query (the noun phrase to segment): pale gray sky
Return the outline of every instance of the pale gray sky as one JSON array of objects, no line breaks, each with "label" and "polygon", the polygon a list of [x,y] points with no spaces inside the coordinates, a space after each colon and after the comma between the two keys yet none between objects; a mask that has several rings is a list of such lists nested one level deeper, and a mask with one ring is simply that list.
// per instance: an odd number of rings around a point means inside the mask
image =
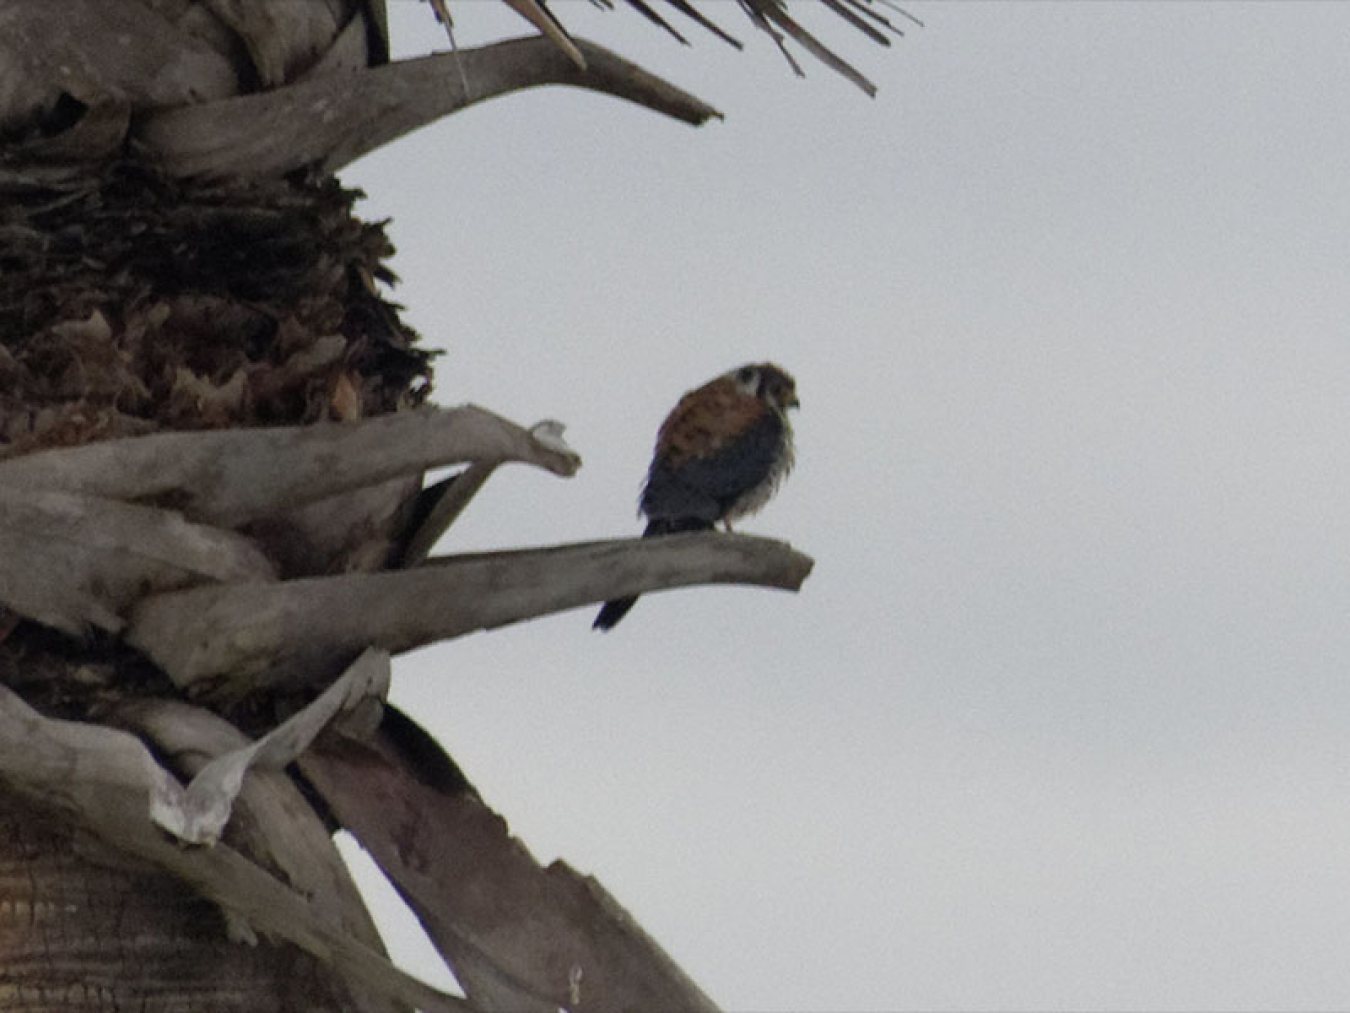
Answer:
[{"label": "pale gray sky", "polygon": [[[493,102],[423,130],[344,175],[368,191],[367,216],[391,216],[408,319],[440,348],[438,400],[479,402],[523,422],[557,416],[587,463],[570,482],[522,469],[496,476],[441,551],[507,547],[636,534],[635,501],[657,424],[682,391],[747,360],[774,358],[799,379],[798,468],[749,530],[787,539],[818,560],[802,594],[703,588],[647,597],[612,635],[592,633],[589,610],[442,645],[399,663],[394,698],[434,732],[536,856],[593,872],[716,1000],[731,1010],[998,1008],[1343,1008],[1350,1005],[1350,252],[1350,4],[914,3],[927,26],[886,51],[811,17],[882,89],[873,101],[809,60],[799,82],[729,4],[722,18],[751,44],[741,56],[695,30],[685,50],[638,18],[559,3],[572,28],[691,88],[729,117],[697,131],[611,99],[560,89]],[[445,46],[423,4],[392,2],[403,54]],[[464,42],[518,27],[486,3],[460,6]],[[440,979],[383,900],[378,906],[411,970]]]}]

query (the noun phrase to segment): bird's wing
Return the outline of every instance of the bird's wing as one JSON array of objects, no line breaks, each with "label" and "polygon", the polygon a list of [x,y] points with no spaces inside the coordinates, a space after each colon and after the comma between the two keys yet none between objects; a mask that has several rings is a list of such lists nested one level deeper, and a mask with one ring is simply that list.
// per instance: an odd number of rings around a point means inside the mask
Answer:
[{"label": "bird's wing", "polygon": [[719,377],[684,396],[663,422],[657,437],[654,459],[676,469],[691,459],[711,457],[726,443],[737,438],[755,424],[768,409],[758,398],[741,390],[727,377]]},{"label": "bird's wing", "polygon": [[642,511],[650,518],[688,517],[709,520],[721,519],[732,502],[770,477],[782,452],[784,433],[783,422],[773,410],[764,409],[747,425],[731,435],[707,442],[709,449],[705,454],[658,454],[652,465],[642,499]]}]

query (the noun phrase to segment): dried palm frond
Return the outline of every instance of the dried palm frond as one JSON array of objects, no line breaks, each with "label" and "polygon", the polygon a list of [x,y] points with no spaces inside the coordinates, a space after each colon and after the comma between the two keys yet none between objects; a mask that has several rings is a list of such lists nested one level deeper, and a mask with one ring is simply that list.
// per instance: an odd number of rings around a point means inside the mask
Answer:
[{"label": "dried palm frond", "polygon": [[[851,81],[869,95],[875,95],[875,85],[850,64],[828,48],[789,13],[787,0],[738,0],[738,4],[754,26],[773,38],[795,73],[804,77],[802,68],[785,46],[789,38],[828,67]],[[819,7],[833,14],[877,44],[889,46],[888,32],[897,36],[905,34],[877,7],[885,5],[917,25],[922,24],[919,20],[886,0],[818,0]],[[503,0],[570,52],[573,41],[541,0]],[[706,2],[696,7],[698,0],[658,0],[671,8],[738,49],[743,45],[701,11],[716,6]],[[685,45],[689,44],[684,35],[665,18],[657,7],[657,0],[624,0],[626,5]],[[597,6],[613,10],[612,0],[598,0]],[[443,10],[449,0],[432,0],[433,6]],[[800,0],[799,7],[808,4],[811,0]]]},{"label": "dried palm frond", "polygon": [[[451,38],[453,52],[391,63],[383,0],[326,0],[322,3],[278,3],[268,0],[177,0],[174,17],[164,16],[161,0],[64,0],[60,5],[30,0],[0,5],[0,63],[7,85],[0,88],[0,143],[13,163],[46,176],[133,153],[177,177],[277,176],[311,165],[326,173],[429,122],[498,95],[542,85],[565,84],[609,93],[696,125],[721,114],[693,96],[597,45],[572,36],[546,0],[501,0],[533,26],[540,36],[463,49],[455,45],[450,14],[474,9],[458,0],[436,0],[432,7]],[[753,25],[773,39],[798,76],[804,72],[789,46],[801,48],[872,96],[876,85],[798,21],[797,12],[824,12],[877,45],[903,33],[887,14],[888,0],[797,0],[789,12],[789,0],[736,0]],[[690,41],[669,15],[677,13],[739,49],[743,44],[714,20],[720,5],[704,0],[607,0],[601,6],[634,11],[685,45]]]}]

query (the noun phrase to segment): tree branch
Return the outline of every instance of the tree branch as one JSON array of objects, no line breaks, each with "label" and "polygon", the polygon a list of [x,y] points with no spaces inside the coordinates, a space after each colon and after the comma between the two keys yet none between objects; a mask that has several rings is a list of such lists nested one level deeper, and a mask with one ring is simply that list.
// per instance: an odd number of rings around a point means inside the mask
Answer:
[{"label": "tree branch", "polygon": [[[232,807],[249,771],[282,770],[299,756],[320,732],[343,713],[350,713],[372,700],[379,702],[387,695],[390,673],[389,654],[372,649],[365,652],[344,674],[308,705],[257,740],[238,742],[194,770],[192,780],[184,790],[152,795],[150,816],[155,823],[187,844],[215,844],[231,815]],[[214,721],[215,717],[191,707],[190,714],[152,710],[139,712],[143,726],[152,729],[162,745],[171,738],[174,749],[205,748],[184,731],[182,724],[197,712]]]},{"label": "tree branch", "polygon": [[466,406],[455,409],[423,409],[345,423],[260,429],[162,433],[40,452],[0,462],[0,487],[74,491],[128,501],[150,501],[174,506],[191,519],[230,527],[293,510],[298,506],[434,467],[475,461],[528,463],[567,477],[577,470],[581,459],[543,424],[529,432],[481,408]]},{"label": "tree branch", "polygon": [[543,869],[496,815],[471,791],[448,793],[425,783],[381,732],[368,742],[324,736],[300,761],[301,769],[345,827],[353,833],[400,890],[474,1002],[489,1008],[545,1013],[550,1010],[676,1010],[705,1013],[716,1007],[594,879],[580,875],[559,861]]},{"label": "tree branch", "polygon": [[204,587],[149,597],[135,607],[126,639],[152,657],[180,686],[230,699],[264,687],[323,683],[370,644],[395,652],[615,597],[702,583],[740,583],[796,590],[808,574],[813,562],[784,543],[750,536],[702,533],[651,539],[616,540],[527,550],[441,558],[421,567],[390,573],[345,575],[277,583]]},{"label": "tree branch", "polygon": [[[308,898],[314,914],[334,931],[345,933],[384,956],[381,939],[345,863],[333,843],[331,832],[286,771],[261,769],[255,764],[244,779],[232,808],[227,836],[229,845],[260,862],[292,888]],[[250,747],[250,740],[221,717],[183,702],[156,698],[142,698],[119,703],[110,718],[153,744],[154,751],[182,777],[200,778],[211,770],[222,757]],[[226,910],[230,929],[245,939],[253,929]],[[360,1013],[391,1013],[389,1002],[364,1004]]]},{"label": "tree branch", "polygon": [[187,522],[176,512],[91,496],[0,483],[0,602],[25,617],[78,636],[92,626],[114,632],[121,630],[123,614],[144,594],[175,589],[206,581],[253,581],[275,579],[275,572],[265,556],[246,538],[231,532]]},{"label": "tree branch", "polygon": [[133,140],[174,176],[275,176],[316,163],[329,173],[421,126],[489,98],[541,85],[570,85],[613,95],[695,125],[721,114],[684,91],[599,46],[577,40],[588,66],[584,71],[548,38],[534,37],[388,64],[347,74],[319,76],[265,92],[194,105],[182,105],[149,113],[134,131]]},{"label": "tree branch", "polygon": [[409,529],[394,550],[389,562],[392,568],[404,568],[419,565],[427,560],[438,540],[459,517],[496,469],[494,464],[474,464],[454,475],[420,491]]}]

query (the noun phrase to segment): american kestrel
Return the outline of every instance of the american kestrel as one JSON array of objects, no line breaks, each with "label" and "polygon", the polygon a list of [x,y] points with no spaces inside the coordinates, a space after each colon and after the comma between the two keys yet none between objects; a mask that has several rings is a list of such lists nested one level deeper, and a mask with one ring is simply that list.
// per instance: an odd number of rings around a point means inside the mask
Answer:
[{"label": "american kestrel", "polygon": [[[729,532],[732,521],[757,511],[768,501],[793,464],[792,430],[786,411],[799,405],[793,377],[772,363],[758,363],[737,368],[684,395],[659,428],[652,461],[640,499],[640,513],[649,518],[643,537],[708,530],[721,521]],[[608,601],[596,617],[592,628],[608,630],[618,623],[637,600],[636,596]]]}]

